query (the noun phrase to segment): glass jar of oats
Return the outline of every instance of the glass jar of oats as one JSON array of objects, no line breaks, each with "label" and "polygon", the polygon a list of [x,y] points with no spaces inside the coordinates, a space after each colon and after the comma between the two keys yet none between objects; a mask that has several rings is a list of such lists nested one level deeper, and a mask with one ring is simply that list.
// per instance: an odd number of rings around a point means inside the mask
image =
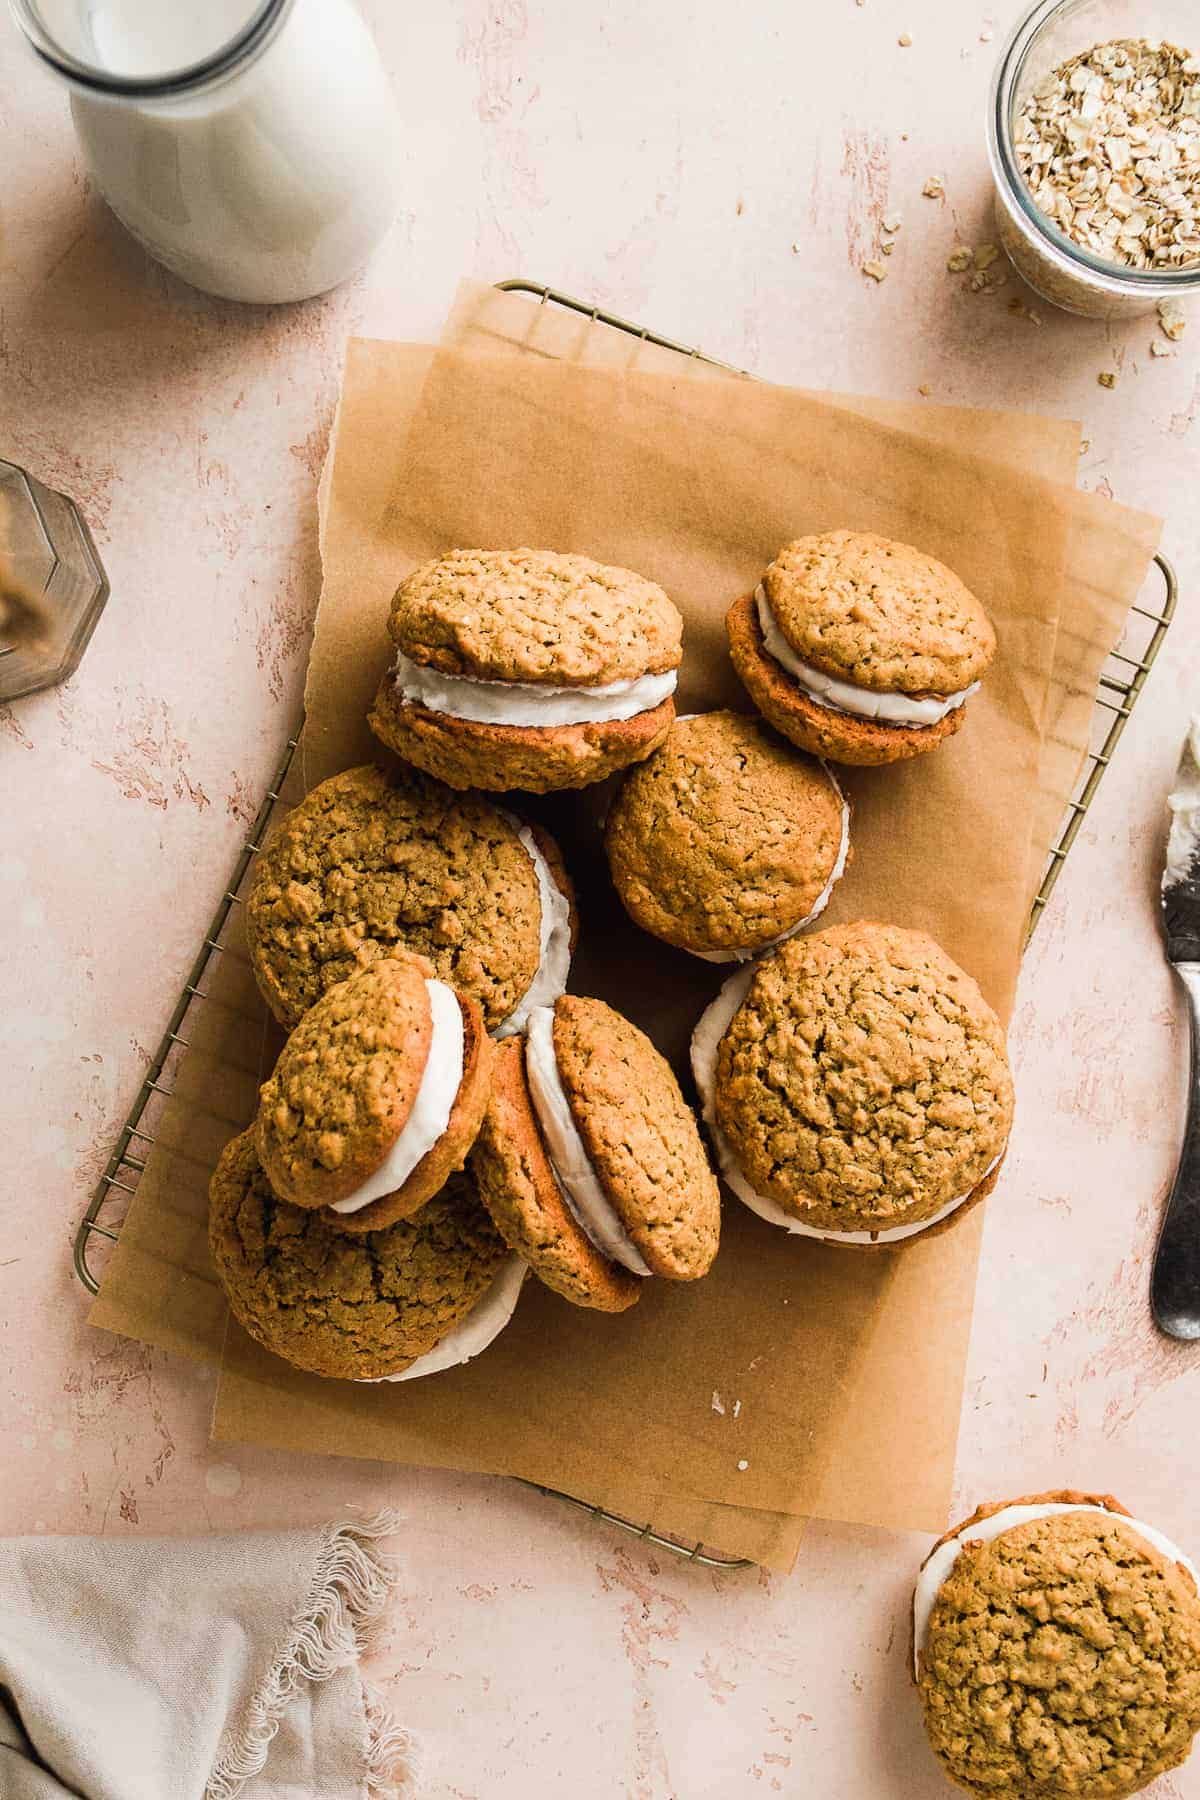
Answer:
[{"label": "glass jar of oats", "polygon": [[989,154],[996,187],[997,236],[1019,272],[1048,302],[1084,316],[1120,319],[1162,307],[1170,320],[1176,300],[1200,290],[1200,8],[1194,0],[1039,0],[1015,27],[1000,56],[989,102]]}]

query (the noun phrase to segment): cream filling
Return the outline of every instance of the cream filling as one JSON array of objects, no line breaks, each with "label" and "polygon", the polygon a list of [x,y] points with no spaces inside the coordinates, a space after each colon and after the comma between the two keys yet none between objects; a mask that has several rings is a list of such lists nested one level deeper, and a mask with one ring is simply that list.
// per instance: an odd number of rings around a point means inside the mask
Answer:
[{"label": "cream filling", "polygon": [[1200,715],[1191,721],[1175,784],[1168,796],[1170,826],[1163,886],[1168,887],[1186,879],[1200,842]]},{"label": "cream filling", "polygon": [[555,1178],[573,1217],[594,1247],[611,1260],[643,1278],[652,1274],[600,1183],[577,1128],[559,1074],[553,1043],[553,1009],[540,1007],[530,1014],[526,1042],[526,1070],[533,1104]]},{"label": "cream filling", "polygon": [[842,814],[839,850],[829,878],[809,913],[785,931],[761,944],[711,952],[693,951],[692,954],[707,962],[718,964],[743,961],[775,947],[812,924],[823,913],[830,901],[834,887],[844,872],[849,848],[850,808],[838,781],[828,766],[822,762],[822,767],[841,804]]},{"label": "cream filling", "polygon": [[[925,1220],[884,1230],[839,1230],[809,1226],[754,1188],[738,1164],[730,1143],[717,1122],[715,1103],[716,1068],[719,1043],[752,984],[754,967],[742,969],[730,977],[696,1024],[691,1043],[691,1067],[722,1176],[735,1195],[762,1219],[793,1234],[833,1243],[877,1245],[903,1242],[947,1218],[970,1199],[980,1182]],[[997,1167],[1004,1153],[1002,1149],[979,1178],[981,1183]]]},{"label": "cream filling", "polygon": [[760,583],[755,592],[755,603],[766,650],[798,682],[810,699],[831,710],[886,723],[914,726],[926,726],[938,723],[948,714],[962,705],[980,686],[978,680],[960,691],[945,697],[920,699],[898,693],[877,693],[857,685],[831,677],[799,657],[786,640],[775,619],[764,586]]},{"label": "cream filling", "polygon": [[981,1521],[964,1528],[932,1552],[918,1575],[913,1604],[914,1630],[914,1674],[920,1679],[920,1658],[927,1645],[929,1622],[938,1593],[951,1571],[964,1545],[969,1542],[989,1542],[1011,1529],[1036,1519],[1072,1512],[1091,1512],[1115,1519],[1142,1538],[1167,1559],[1182,1564],[1196,1581],[1197,1569],[1177,1546],[1154,1528],[1098,1505],[1045,1502],[1036,1504],[1010,1506]]},{"label": "cream filling", "polygon": [[447,1333],[433,1348],[397,1374],[374,1379],[366,1384],[402,1382],[434,1374],[467,1362],[489,1346],[511,1320],[525,1278],[529,1272],[528,1265],[514,1253],[506,1261],[491,1286],[474,1308]]},{"label": "cream filling", "polygon": [[623,721],[657,707],[675,691],[678,671],[674,670],[587,688],[481,679],[451,675],[420,665],[398,651],[393,673],[397,693],[401,701],[469,722],[537,728]]},{"label": "cream filling", "polygon": [[376,1200],[399,1190],[426,1154],[445,1133],[463,1079],[464,1061],[464,1033],[462,1013],[455,992],[442,982],[430,979],[426,983],[432,1017],[432,1034],[427,1058],[412,1109],[397,1139],[377,1169],[350,1195],[330,1206],[338,1214],[352,1214]]},{"label": "cream filling", "polygon": [[511,815],[507,815],[517,829],[520,842],[533,862],[538,886],[540,912],[538,969],[516,1008],[495,1028],[494,1037],[501,1039],[525,1030],[532,1009],[552,1004],[565,990],[571,962],[571,921],[570,904],[558,885],[531,829]]}]

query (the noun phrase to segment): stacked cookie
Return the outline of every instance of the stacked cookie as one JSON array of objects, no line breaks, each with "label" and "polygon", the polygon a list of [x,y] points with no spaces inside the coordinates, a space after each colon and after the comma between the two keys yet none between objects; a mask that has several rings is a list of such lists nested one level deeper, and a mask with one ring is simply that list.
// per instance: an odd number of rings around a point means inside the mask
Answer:
[{"label": "stacked cookie", "polygon": [[634,1304],[649,1276],[692,1281],[710,1268],[719,1238],[719,1191],[693,1115],[669,1066],[644,1033],[602,1001],[565,995],[578,924],[573,889],[553,838],[484,794],[578,788],[620,773],[603,836],[614,887],[634,923],[676,949],[708,962],[743,964],[696,1027],[692,1061],[711,1140],[728,1187],[760,1215],[801,1235],[888,1246],[945,1226],[989,1190],[1007,1143],[1012,1096],[1000,1027],[969,978],[923,936],[865,924],[811,934],[850,861],[851,803],[830,761],[881,762],[928,751],[957,728],[995,644],[981,607],[947,569],[903,545],[842,531],[788,545],[728,620],[732,659],[764,716],[674,714],[683,621],[663,589],[632,571],[550,551],[455,551],[417,569],[398,586],[387,622],[394,649],[369,722],[402,763],[351,769],[314,787],[261,852],[245,914],[252,966],[271,1012],[290,1033],[249,1130],[229,1147],[213,1183],[212,1248],[234,1312],[262,1343],[317,1373],[375,1381],[431,1372],[476,1354],[508,1320],[528,1269],[572,1303],[614,1313]]},{"label": "stacked cookie", "polygon": [[641,577],[573,556],[455,553],[402,583],[391,613],[398,655],[371,715],[376,731],[409,759],[390,771],[368,765],[322,781],[277,829],[259,857],[245,913],[251,964],[269,1009],[290,1034],[262,1091],[255,1123],[228,1147],[213,1178],[210,1234],[215,1262],[235,1316],[266,1348],[321,1376],[398,1381],[448,1368],[480,1352],[509,1320],[529,1269],[574,1304],[615,1312],[633,1304],[648,1276],[690,1281],[706,1273],[718,1248],[719,1197],[695,1118],[667,1064],[642,1032],[602,1002],[563,997],[578,928],[573,890],[550,834],[473,790],[579,786],[649,754],[669,731],[681,619],[663,591]]}]

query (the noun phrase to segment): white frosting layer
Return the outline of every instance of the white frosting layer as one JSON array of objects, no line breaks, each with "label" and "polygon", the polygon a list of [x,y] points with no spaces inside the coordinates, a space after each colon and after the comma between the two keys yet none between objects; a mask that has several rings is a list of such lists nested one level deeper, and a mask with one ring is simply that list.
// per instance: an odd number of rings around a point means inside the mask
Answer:
[{"label": "white frosting layer", "polygon": [[1170,820],[1166,867],[1163,878],[1164,886],[1184,880],[1200,843],[1200,717],[1194,717],[1190,726],[1174,787],[1168,796]]},{"label": "white frosting layer", "polygon": [[629,1235],[599,1181],[576,1126],[560,1078],[553,1043],[553,1009],[540,1007],[530,1014],[526,1042],[526,1068],[530,1092],[552,1169],[569,1209],[590,1242],[605,1256],[641,1277],[652,1274]]},{"label": "white frosting layer", "polygon": [[416,663],[398,651],[393,673],[397,692],[403,702],[420,705],[429,710],[471,722],[537,728],[622,721],[657,707],[675,691],[678,671],[648,675],[590,688],[489,680],[449,675]]},{"label": "white frosting layer", "polygon": [[529,986],[515,1009],[495,1030],[495,1038],[501,1039],[524,1030],[533,1008],[550,1005],[565,991],[571,960],[571,919],[569,902],[559,887],[531,829],[507,814],[518,831],[519,840],[532,860],[536,875],[540,904],[539,965]]},{"label": "white frosting layer", "polygon": [[1063,1513],[1080,1512],[1098,1513],[1116,1520],[1141,1537],[1167,1559],[1180,1563],[1197,1579],[1196,1567],[1172,1542],[1154,1528],[1098,1505],[1077,1505],[1061,1502],[1045,1502],[1036,1504],[1010,1506],[964,1529],[934,1551],[919,1573],[914,1596],[914,1671],[919,1680],[920,1658],[927,1644],[929,1622],[937,1596],[966,1542],[991,1542],[1007,1531],[1030,1521]]},{"label": "white frosting layer", "polygon": [[402,1382],[437,1373],[467,1362],[489,1346],[511,1320],[525,1278],[529,1272],[528,1265],[514,1253],[505,1262],[490,1288],[472,1310],[431,1350],[397,1374],[376,1379],[372,1384]]},{"label": "white frosting layer", "polygon": [[[750,987],[756,969],[742,968],[727,981],[696,1024],[691,1043],[691,1067],[723,1179],[738,1198],[764,1220],[791,1233],[827,1242],[874,1245],[897,1243],[921,1233],[946,1218],[969,1200],[979,1183],[928,1218],[918,1222],[882,1230],[840,1230],[809,1226],[755,1189],[742,1170],[716,1118],[715,1099],[717,1051],[721,1040]],[[982,1182],[999,1165],[1003,1150],[980,1176]]]},{"label": "white frosting layer", "polygon": [[432,1033],[428,1056],[413,1106],[400,1134],[379,1167],[350,1196],[332,1204],[331,1210],[341,1214],[353,1214],[377,1199],[397,1191],[446,1130],[464,1074],[464,1033],[462,1013],[455,992],[442,982],[430,979],[426,983],[432,1017]]},{"label": "white frosting layer", "polygon": [[718,951],[692,951],[699,959],[716,964],[745,961],[775,947],[812,924],[823,913],[830,901],[834,887],[844,872],[849,849],[850,807],[836,778],[826,763],[821,764],[840,802],[842,811],[840,844],[836,859],[829,878],[809,913],[782,933],[762,944]]},{"label": "white frosting layer", "polygon": [[809,698],[831,710],[887,723],[918,727],[935,724],[963,704],[981,686],[977,680],[965,689],[945,697],[920,699],[897,693],[879,693],[830,676],[799,657],[786,640],[772,613],[765,589],[761,583],[755,591],[756,608],[766,650],[801,686]]}]

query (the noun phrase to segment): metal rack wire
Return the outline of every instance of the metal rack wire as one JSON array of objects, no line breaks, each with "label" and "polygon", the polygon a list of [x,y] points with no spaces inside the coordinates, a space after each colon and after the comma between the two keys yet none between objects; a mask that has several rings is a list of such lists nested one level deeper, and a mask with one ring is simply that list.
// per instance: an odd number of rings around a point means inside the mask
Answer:
[{"label": "metal rack wire", "polygon": [[[205,981],[225,949],[228,926],[288,778],[299,742],[299,732],[290,738],[164,1032],[74,1239],[74,1268],[87,1291],[97,1294],[102,1274],[93,1255],[118,1239],[123,1217],[154,1144],[158,1113],[172,1091],[175,1068],[188,1045],[188,1019],[207,998]],[[1166,589],[1161,607],[1134,605],[1124,636],[1110,655],[1100,677],[1095,699],[1091,745],[1031,908],[1029,934],[1035,929],[1110,763],[1175,614],[1178,592],[1174,568],[1160,555],[1155,559]],[[748,1567],[747,1559],[723,1556],[699,1543],[685,1542],[572,1495],[529,1481],[520,1484],[566,1503],[609,1525],[667,1552],[716,1570]],[[699,351],[546,286],[518,279],[500,284],[502,291],[521,292],[652,345],[739,374],[744,373]]]}]

